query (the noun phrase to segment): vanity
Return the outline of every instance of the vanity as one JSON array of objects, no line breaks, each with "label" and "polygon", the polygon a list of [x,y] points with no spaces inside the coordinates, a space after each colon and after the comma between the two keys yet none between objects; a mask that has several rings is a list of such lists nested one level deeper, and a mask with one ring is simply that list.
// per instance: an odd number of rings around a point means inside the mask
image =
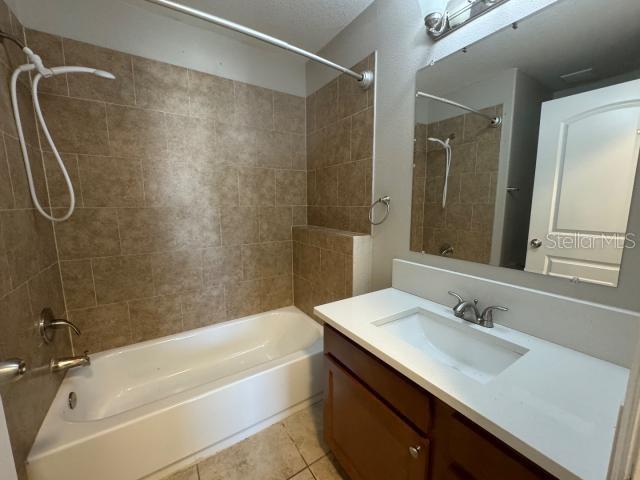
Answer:
[{"label": "vanity", "polygon": [[[605,479],[620,408],[624,399],[629,370],[623,366],[594,356],[600,352],[581,352],[503,325],[519,326],[516,316],[525,320],[536,305],[567,315],[567,319],[542,320],[538,323],[600,317],[606,322],[593,322],[586,335],[597,335],[607,322],[615,322],[630,334],[637,328],[638,314],[492,282],[417,264],[395,260],[392,288],[316,307],[315,312],[325,323],[325,438],[343,468],[353,480],[398,479]],[[494,328],[487,328],[456,317],[453,312],[454,300],[446,305],[447,291],[431,300],[424,292],[440,290],[447,277],[467,293],[471,284],[492,300],[488,286],[496,295],[509,300],[510,312],[496,312]],[[632,342],[619,348],[619,353],[631,355]]]}]

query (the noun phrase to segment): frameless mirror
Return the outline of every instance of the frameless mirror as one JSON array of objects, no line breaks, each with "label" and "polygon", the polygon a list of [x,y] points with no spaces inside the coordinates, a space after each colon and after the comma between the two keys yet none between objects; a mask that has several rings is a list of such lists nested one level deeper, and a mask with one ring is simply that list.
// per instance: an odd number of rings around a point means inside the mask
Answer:
[{"label": "frameless mirror", "polygon": [[635,234],[627,231],[640,147],[640,3],[635,0],[620,0],[614,9],[603,9],[601,0],[564,0],[519,23],[417,72],[417,89],[410,250],[603,285],[617,286],[624,249],[635,247]]}]

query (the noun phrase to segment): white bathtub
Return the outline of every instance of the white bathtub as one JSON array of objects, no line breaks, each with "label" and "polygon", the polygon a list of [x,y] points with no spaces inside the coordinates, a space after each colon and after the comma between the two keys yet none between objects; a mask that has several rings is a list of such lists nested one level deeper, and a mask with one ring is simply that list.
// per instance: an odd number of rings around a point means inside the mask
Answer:
[{"label": "white bathtub", "polygon": [[[322,391],[322,328],[294,306],[269,312],[93,355],[91,366],[70,371],[62,383],[28,456],[27,467],[31,480],[131,480],[160,477],[229,445],[243,438],[312,402]],[[73,410],[67,405],[70,392],[77,394],[77,405]]]}]

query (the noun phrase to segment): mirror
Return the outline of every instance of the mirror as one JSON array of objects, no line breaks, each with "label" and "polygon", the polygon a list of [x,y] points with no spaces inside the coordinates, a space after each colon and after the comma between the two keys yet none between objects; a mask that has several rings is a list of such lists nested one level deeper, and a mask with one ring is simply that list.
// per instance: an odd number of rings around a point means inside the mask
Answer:
[{"label": "mirror", "polygon": [[596,284],[617,286],[623,251],[636,245],[635,234],[627,231],[640,145],[640,4],[635,0],[621,0],[615,9],[601,9],[601,0],[564,0],[513,26],[497,33],[418,72],[416,110],[410,249],[416,251]]}]

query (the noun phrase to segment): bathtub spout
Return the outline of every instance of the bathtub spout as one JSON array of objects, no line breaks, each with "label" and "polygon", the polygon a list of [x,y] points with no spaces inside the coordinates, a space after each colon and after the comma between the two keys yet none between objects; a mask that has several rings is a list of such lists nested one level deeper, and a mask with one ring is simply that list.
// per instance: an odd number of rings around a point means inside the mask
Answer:
[{"label": "bathtub spout", "polygon": [[85,351],[84,355],[78,356],[69,357],[65,357],[58,359],[51,359],[50,364],[50,372],[56,372],[65,371],[69,369],[77,367],[90,366],[91,364],[90,358],[87,351]]}]

